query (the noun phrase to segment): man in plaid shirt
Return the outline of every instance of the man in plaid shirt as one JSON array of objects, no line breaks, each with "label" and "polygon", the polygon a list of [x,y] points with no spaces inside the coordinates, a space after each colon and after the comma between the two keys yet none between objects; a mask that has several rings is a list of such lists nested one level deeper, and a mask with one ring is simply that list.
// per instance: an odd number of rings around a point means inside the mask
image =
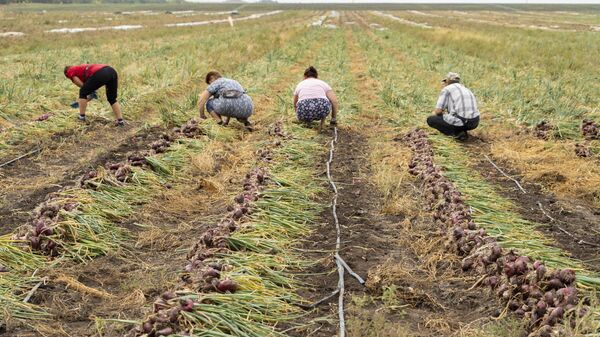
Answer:
[{"label": "man in plaid shirt", "polygon": [[442,81],[443,88],[438,99],[434,113],[435,115],[428,117],[427,122],[429,126],[438,130],[444,134],[462,140],[468,139],[467,131],[475,129],[479,123],[479,113],[475,96],[471,91],[460,83],[460,75],[456,73],[450,72]]}]

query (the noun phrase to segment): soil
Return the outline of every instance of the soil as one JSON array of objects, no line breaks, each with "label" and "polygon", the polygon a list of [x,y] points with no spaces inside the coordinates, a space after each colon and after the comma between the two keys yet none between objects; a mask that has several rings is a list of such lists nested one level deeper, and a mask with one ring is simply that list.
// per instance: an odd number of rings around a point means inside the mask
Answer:
[{"label": "soil", "polygon": [[526,181],[521,177],[519,172],[511,168],[504,167],[498,162],[493,162],[507,174],[518,181],[526,192],[522,192],[513,181],[501,174],[483,155],[487,154],[491,159],[485,140],[471,136],[471,140],[463,145],[473,154],[472,158],[477,159],[474,168],[489,182],[500,187],[498,191],[500,195],[512,201],[517,207],[516,211],[525,219],[543,225],[539,227],[540,231],[556,240],[556,246],[568,252],[575,258],[585,262],[586,266],[592,270],[600,272],[600,261],[597,256],[600,248],[600,209],[596,209],[580,204],[575,200],[568,200],[560,199],[544,191],[540,185]]},{"label": "soil", "polygon": [[[349,266],[366,281],[366,286],[362,286],[349,274],[345,273],[346,303],[346,316],[349,336],[440,336],[440,328],[433,323],[443,319],[443,325],[448,331],[457,330],[460,325],[479,319],[485,319],[497,309],[496,301],[480,290],[468,290],[475,281],[458,273],[458,266],[440,260],[433,274],[424,267],[432,256],[418,256],[411,246],[412,237],[418,232],[407,232],[405,225],[421,227],[423,236],[435,242],[441,237],[436,233],[429,232],[430,219],[406,219],[402,216],[391,216],[380,213],[383,198],[369,180],[371,171],[368,160],[368,145],[365,136],[341,128],[332,166],[332,175],[339,191],[337,214],[340,222],[342,247],[340,254]],[[313,292],[302,294],[309,300],[316,301],[327,296],[337,288],[338,278],[333,255],[336,239],[336,231],[330,207],[321,214],[321,219],[303,249],[322,252],[307,254],[307,259],[322,261],[309,271],[313,274],[308,281],[314,286]],[[329,321],[313,324],[305,330],[294,332],[291,336],[331,336],[337,334],[337,326]],[[337,322],[337,295],[310,315],[308,320],[329,314],[333,321]],[[385,289],[395,290],[395,299],[403,309],[397,310],[387,308],[381,300]],[[379,315],[383,322],[380,331],[372,331],[374,321]],[[357,306],[356,301],[366,296],[374,299]],[[444,246],[434,244],[439,251]],[[324,199],[322,203],[329,203],[331,199]]]},{"label": "soil", "polygon": [[6,185],[0,187],[1,196],[0,205],[0,216],[3,220],[0,226],[0,235],[8,233],[15,228],[29,220],[31,211],[50,194],[68,186],[76,186],[79,177],[88,171],[108,162],[115,162],[125,160],[130,152],[145,150],[149,150],[149,144],[156,140],[164,130],[160,126],[136,131],[129,127],[120,131],[111,126],[91,124],[98,129],[87,132],[86,137],[74,137],[69,133],[62,132],[53,135],[52,142],[45,147],[35,156],[24,158],[0,169],[0,174],[9,178]]}]

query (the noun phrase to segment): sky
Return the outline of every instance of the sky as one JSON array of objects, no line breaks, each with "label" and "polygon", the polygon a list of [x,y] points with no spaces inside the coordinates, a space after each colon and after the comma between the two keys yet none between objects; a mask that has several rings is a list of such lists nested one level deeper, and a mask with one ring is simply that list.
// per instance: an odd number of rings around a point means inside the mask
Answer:
[{"label": "sky", "polygon": [[[526,3],[545,3],[568,4],[600,4],[600,0],[576,0],[572,1],[558,0],[353,0],[355,1],[349,0],[277,0],[281,3],[353,3],[351,2],[358,3],[510,3],[514,4],[519,3],[523,4]],[[222,0],[196,0],[195,2],[222,2]],[[249,2],[257,2],[252,0],[245,0]]]}]

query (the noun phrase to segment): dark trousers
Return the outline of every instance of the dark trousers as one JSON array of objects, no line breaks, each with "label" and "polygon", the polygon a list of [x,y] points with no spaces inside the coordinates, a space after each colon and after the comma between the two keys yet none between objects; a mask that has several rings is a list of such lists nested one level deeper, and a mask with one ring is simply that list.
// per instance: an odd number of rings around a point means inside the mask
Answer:
[{"label": "dark trousers", "polygon": [[79,98],[84,99],[93,92],[103,86],[106,86],[106,93],[107,99],[111,106],[113,104],[117,102],[118,77],[117,73],[112,67],[108,66],[101,69],[96,72],[88,79],[85,82],[81,88],[80,87]]},{"label": "dark trousers", "polygon": [[479,121],[479,117],[474,117],[476,118],[465,120],[463,126],[456,126],[448,123],[444,120],[442,116],[433,115],[427,118],[427,124],[431,127],[438,130],[445,135],[451,136],[455,136],[461,133],[477,128]]}]

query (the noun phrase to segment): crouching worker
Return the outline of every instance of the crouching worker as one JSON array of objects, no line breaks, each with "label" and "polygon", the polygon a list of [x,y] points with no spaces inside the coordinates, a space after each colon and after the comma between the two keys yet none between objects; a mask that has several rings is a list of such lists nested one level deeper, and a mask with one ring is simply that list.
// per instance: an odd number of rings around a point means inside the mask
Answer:
[{"label": "crouching worker", "polygon": [[467,131],[475,129],[479,123],[480,114],[478,110],[476,99],[473,93],[467,88],[460,83],[460,78],[459,74],[450,72],[442,81],[442,90],[438,99],[434,115],[427,118],[427,125],[438,130],[445,135],[452,136],[460,140],[464,140],[468,139],[468,135]]},{"label": "crouching worker", "polygon": [[309,124],[313,121],[320,121],[319,131],[322,131],[325,120],[330,111],[332,112],[331,121],[332,126],[336,124],[336,120],[338,108],[338,100],[332,88],[325,82],[319,79],[317,70],[312,65],[304,71],[304,80],[299,83],[295,89],[294,94],[294,107],[299,121]]},{"label": "crouching worker", "polygon": [[219,125],[227,125],[231,117],[235,118],[243,124],[250,131],[252,130],[249,118],[253,113],[253,104],[252,100],[246,93],[240,83],[234,80],[222,77],[220,73],[216,71],[211,71],[206,76],[205,81],[208,85],[205,91],[200,95],[199,104],[199,108],[200,118],[205,119],[207,118],[204,112],[205,107],[212,117],[217,121]]},{"label": "crouching worker", "polygon": [[120,104],[117,102],[118,76],[116,71],[110,66],[103,64],[80,64],[82,65],[68,66],[64,67],[64,75],[80,88],[78,101],[79,111],[79,119],[85,122],[85,117],[88,101],[92,99],[95,95],[95,91],[101,87],[106,85],[106,96],[116,118],[116,125],[123,126],[124,122],[122,117]]}]

